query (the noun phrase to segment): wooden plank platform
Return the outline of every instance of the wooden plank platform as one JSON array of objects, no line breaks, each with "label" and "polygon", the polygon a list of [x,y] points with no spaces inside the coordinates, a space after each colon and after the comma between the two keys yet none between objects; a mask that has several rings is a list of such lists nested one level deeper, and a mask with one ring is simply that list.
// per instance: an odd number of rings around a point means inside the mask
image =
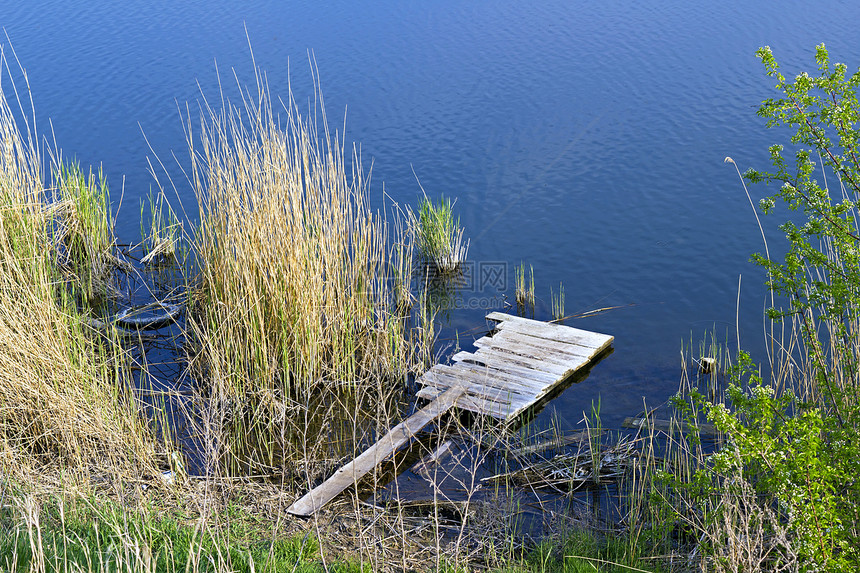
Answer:
[{"label": "wooden plank platform", "polygon": [[419,397],[432,399],[459,382],[464,384],[466,391],[457,401],[456,406],[482,415],[489,415],[508,422],[533,405],[611,345],[614,337],[565,326],[528,319],[493,311],[486,318],[497,323],[492,333],[474,342],[478,349],[475,353],[461,352],[452,357],[453,365],[436,365],[418,380],[424,386],[418,393]]},{"label": "wooden plank platform", "polygon": [[436,364],[417,381],[423,386],[417,395],[432,402],[394,428],[373,446],[293,504],[287,511],[296,516],[309,516],[377,466],[424,427],[447,411],[454,407],[506,421],[510,421],[538,402],[564,381],[609,347],[614,337],[559,325],[493,312],[486,318],[497,323],[492,333],[475,342],[476,353],[461,352],[452,357],[452,365]]}]

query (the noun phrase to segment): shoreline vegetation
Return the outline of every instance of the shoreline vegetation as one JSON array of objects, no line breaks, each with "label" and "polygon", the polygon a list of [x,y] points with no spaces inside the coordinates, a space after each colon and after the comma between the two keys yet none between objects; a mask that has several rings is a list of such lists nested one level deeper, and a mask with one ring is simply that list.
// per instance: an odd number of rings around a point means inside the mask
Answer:
[{"label": "shoreline vegetation", "polygon": [[[785,80],[768,48],[758,53],[781,95],[760,108],[769,125],[796,128],[794,163],[790,168],[780,145],[772,148],[773,173],[747,171],[741,182],[777,184],[780,188],[757,206],[766,214],[783,204],[805,216],[803,224],[783,224],[790,247],[784,263],[756,255],[767,271],[773,300],[769,372],[708,336],[684,349],[680,388],[668,409],[646,406],[635,429],[610,431],[601,425],[599,402],[575,435],[502,427],[452,416],[307,522],[286,516],[288,505],[410,413],[414,378],[434,363],[435,318],[456,296],[457,273],[469,246],[449,199],[419,198],[417,214],[408,207],[374,212],[360,154],[329,129],[319,86],[311,109],[303,115],[291,94],[276,114],[264,74],[255,76],[256,91],[242,91],[242,106],[209,107],[184,117],[190,161],[186,172],[198,202],[199,222],[189,231],[160,192],[141,210],[142,243],[131,247],[116,243],[107,181],[63,160],[58,149],[44,157],[31,103],[0,90],[0,568],[12,571],[624,571],[854,571],[860,561],[860,485],[854,477],[860,472],[860,315],[860,161],[857,156],[860,72],[851,75],[818,47],[819,75]],[[519,265],[514,296],[520,314],[535,315],[534,271]],[[525,493],[566,500],[564,509],[540,506],[541,537],[530,536]],[[407,501],[391,478],[406,470],[427,482],[430,499]],[[564,287],[551,292],[554,318],[564,319]],[[824,168],[832,188],[815,180]],[[1,54],[0,73],[11,74]]]}]

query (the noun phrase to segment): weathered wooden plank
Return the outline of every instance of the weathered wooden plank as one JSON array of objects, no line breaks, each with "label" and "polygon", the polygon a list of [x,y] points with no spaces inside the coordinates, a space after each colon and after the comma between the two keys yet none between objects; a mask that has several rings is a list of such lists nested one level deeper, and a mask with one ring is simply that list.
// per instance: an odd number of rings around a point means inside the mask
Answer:
[{"label": "weathered wooden plank", "polygon": [[[540,328],[533,325],[519,325],[515,323],[499,323],[494,336],[504,336],[515,337],[531,344],[548,348],[554,348],[570,354],[592,354],[605,348],[612,342],[613,338],[598,334],[600,338],[590,339],[587,344],[578,343],[563,339],[558,339],[566,337],[555,337],[551,333],[544,336]],[[557,329],[569,327],[553,327]]]},{"label": "weathered wooden plank", "polygon": [[659,431],[668,432],[674,429],[675,431],[679,430],[684,433],[687,433],[697,429],[700,435],[711,436],[716,435],[717,431],[714,425],[706,423],[690,425],[685,422],[675,422],[670,420],[658,419],[647,419],[643,417],[626,417],[622,423],[622,427],[636,429],[645,427]]},{"label": "weathered wooden plank", "polygon": [[599,351],[595,348],[579,346],[547,339],[542,339],[534,337],[515,331],[502,330],[497,332],[492,338],[487,338],[494,346],[503,347],[510,345],[515,345],[530,348],[537,352],[546,353],[563,360],[570,358],[589,358],[595,355]]},{"label": "weathered wooden plank", "polygon": [[498,323],[497,327],[507,322],[507,328],[520,330],[526,332],[534,332],[538,336],[544,338],[551,338],[587,346],[601,346],[605,338],[614,338],[609,335],[556,323],[541,321],[499,312],[492,312],[486,316],[487,319]]},{"label": "weathered wooden plank", "polygon": [[528,348],[518,347],[514,341],[508,341],[494,342],[493,338],[486,337],[477,340],[473,343],[477,348],[491,350],[504,353],[510,355],[515,354],[521,358],[531,360],[537,369],[549,371],[546,367],[539,366],[545,364],[558,368],[561,368],[566,371],[567,362],[563,359],[556,357],[549,353],[538,350],[534,348]]},{"label": "weathered wooden plank", "polygon": [[[427,372],[425,375],[424,387],[443,390],[452,387],[457,384],[460,384],[466,388],[466,392],[462,397],[467,397],[476,398],[488,402],[493,402],[499,404],[505,408],[511,407],[510,393],[499,390],[472,384],[467,380],[460,380],[457,378]],[[419,392],[420,397],[429,397]]]},{"label": "weathered wooden plank", "polygon": [[572,369],[564,365],[560,365],[539,359],[516,354],[490,347],[481,348],[473,354],[476,358],[482,361],[502,365],[510,364],[511,365],[534,369],[554,376],[554,381],[557,381],[572,372]]},{"label": "weathered wooden plank", "polygon": [[486,367],[461,362],[450,366],[438,365],[431,370],[457,376],[462,376],[480,383],[497,388],[509,389],[514,393],[526,396],[532,396],[544,386],[544,382],[530,380],[499,370],[492,370]]},{"label": "weathered wooden plank", "polygon": [[540,379],[507,369],[470,362],[463,361],[453,364],[450,368],[455,371],[461,371],[469,373],[473,373],[505,385],[509,385],[526,390],[529,389],[537,389],[543,386],[548,381],[540,377]]},{"label": "weathered wooden plank", "polygon": [[[460,397],[455,405],[459,408],[484,415],[490,415],[502,420],[510,420],[519,415],[537,402],[555,386],[549,385],[529,399],[522,399],[512,395],[493,395],[488,392],[467,393]],[[416,396],[427,399],[433,399],[438,393],[447,388],[457,380],[454,378],[435,377],[418,392]]]},{"label": "weathered wooden plank", "polygon": [[488,349],[513,355],[554,366],[563,368],[564,373],[573,368],[577,368],[588,360],[588,356],[577,356],[567,355],[523,344],[515,340],[501,339],[497,341],[493,338],[484,338],[473,342],[479,349]]},{"label": "weathered wooden plank", "polygon": [[425,373],[422,377],[422,384],[426,386],[439,387],[450,387],[459,384],[466,388],[467,395],[508,405],[517,405],[533,401],[534,391],[526,395],[517,394],[506,388],[488,386],[467,376],[446,373],[436,370],[432,370]]},{"label": "weathered wooden plank", "polygon": [[[515,409],[509,404],[504,404],[474,396],[464,394],[456,401],[456,407],[460,409],[470,411],[480,415],[488,415],[500,420],[506,420],[510,419],[509,415]],[[447,388],[438,388],[431,386],[424,386],[415,396],[425,399],[432,400],[445,391]]]},{"label": "weathered wooden plank", "polygon": [[563,325],[552,324],[498,312],[494,312],[487,315],[487,319],[498,322],[496,328],[500,329],[517,330],[539,338],[546,338],[588,347],[604,349],[611,343],[614,337],[605,334],[597,333]]},{"label": "weathered wooden plank", "polygon": [[496,362],[486,358],[481,358],[477,353],[459,352],[451,358],[458,363],[493,370],[500,370],[536,382],[553,382],[558,379],[558,375],[550,372],[529,367],[520,363],[506,362]]},{"label": "weathered wooden plank", "polygon": [[287,511],[292,515],[307,516],[311,515],[329,501],[372,470],[427,425],[452,408],[453,404],[467,391],[462,386],[454,386],[439,395],[429,404],[393,428],[374,445],[337,471],[321,485],[313,489],[290,506]]},{"label": "weathered wooden plank", "polygon": [[500,364],[488,365],[481,363],[476,363],[464,361],[457,363],[457,367],[469,371],[469,370],[480,373],[486,376],[493,376],[503,382],[536,391],[548,384],[554,383],[558,378],[557,374],[550,377],[540,377],[523,373],[523,369],[510,365]]},{"label": "weathered wooden plank", "polygon": [[570,327],[555,326],[550,329],[542,329],[539,325],[511,322],[502,322],[497,324],[495,330],[496,336],[500,333],[520,336],[528,339],[532,339],[535,343],[544,345],[549,344],[556,345],[570,352],[583,352],[605,347],[607,339],[604,334],[591,337],[585,337],[576,333],[560,332],[553,332],[559,329],[569,329]]}]

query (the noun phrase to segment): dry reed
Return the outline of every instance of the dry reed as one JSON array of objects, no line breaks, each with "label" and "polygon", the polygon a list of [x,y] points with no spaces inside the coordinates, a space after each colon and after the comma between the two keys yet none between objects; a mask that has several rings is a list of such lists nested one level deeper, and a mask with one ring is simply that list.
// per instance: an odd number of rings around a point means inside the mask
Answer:
[{"label": "dry reed", "polygon": [[[155,441],[138,415],[122,365],[124,356],[114,336],[94,333],[87,325],[79,295],[93,286],[65,273],[61,253],[70,248],[69,237],[92,240],[79,248],[95,245],[101,250],[112,241],[105,235],[94,237],[83,225],[86,220],[106,230],[110,226],[97,205],[66,201],[50,204],[50,190],[45,188],[42,158],[28,117],[22,133],[10,102],[23,112],[21,99],[10,101],[0,89],[0,405],[0,473],[20,478],[59,475],[61,471],[99,479],[146,474],[155,470]],[[77,269],[94,258],[77,252]],[[0,56],[0,73],[10,72],[4,59]]]},{"label": "dry reed", "polygon": [[408,319],[401,316],[408,307],[408,283],[412,253],[409,244],[391,242],[393,225],[370,207],[369,182],[356,149],[348,156],[338,135],[329,132],[321,94],[316,94],[317,105],[305,120],[291,94],[280,117],[276,118],[264,76],[257,75],[257,93],[244,92],[241,107],[230,105],[220,110],[204,105],[198,130],[188,121],[188,143],[192,159],[192,180],[199,204],[201,221],[192,247],[199,275],[189,320],[200,377],[206,381],[210,406],[206,428],[213,460],[227,454],[230,470],[268,470],[286,460],[305,457],[308,448],[318,448],[321,466],[356,437],[358,442],[366,439],[362,432],[376,426],[377,410],[397,393],[416,366]]}]

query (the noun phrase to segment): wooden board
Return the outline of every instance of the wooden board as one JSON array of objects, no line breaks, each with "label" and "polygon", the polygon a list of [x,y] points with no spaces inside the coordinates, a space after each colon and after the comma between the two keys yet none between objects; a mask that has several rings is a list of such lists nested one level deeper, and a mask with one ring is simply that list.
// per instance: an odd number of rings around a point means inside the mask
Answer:
[{"label": "wooden board", "polygon": [[459,408],[505,420],[512,419],[547,395],[559,384],[584,366],[611,344],[613,337],[577,329],[494,312],[486,317],[499,323],[491,334],[474,342],[478,350],[473,353],[461,352],[454,355],[452,366],[436,365],[418,381],[425,387],[418,393],[419,397],[432,398],[461,379],[468,390],[456,403]]},{"label": "wooden board", "polygon": [[485,363],[492,364],[508,364],[514,366],[523,367],[544,374],[549,374],[550,376],[548,381],[553,382],[566,375],[572,369],[564,365],[543,360],[539,357],[535,357],[509,352],[503,349],[488,347],[483,347],[474,353],[474,356]]},{"label": "wooden board", "polygon": [[446,373],[455,376],[460,376],[477,381],[488,386],[505,389],[517,394],[530,395],[542,387],[542,383],[507,371],[463,362],[459,362],[451,366],[440,365],[434,372]]},{"label": "wooden board", "polygon": [[[457,408],[502,420],[507,420],[515,409],[510,403],[499,402],[466,393],[459,398],[456,404]],[[431,400],[444,392],[445,388],[439,388],[431,386],[426,386],[417,393],[417,397]]]},{"label": "wooden board", "polygon": [[495,312],[486,317],[499,323],[493,333],[476,341],[477,351],[473,353],[461,352],[456,354],[451,365],[436,365],[417,380],[423,386],[416,396],[430,400],[430,404],[399,424],[370,448],[288,508],[289,513],[300,516],[310,515],[373,469],[428,424],[453,407],[506,421],[512,420],[537,403],[561,383],[587,364],[611,344],[614,337]]},{"label": "wooden board", "polygon": [[534,392],[529,392],[528,394],[516,393],[510,389],[490,386],[477,379],[468,377],[461,373],[456,375],[449,372],[434,370],[425,374],[423,384],[427,387],[446,389],[458,385],[465,387],[467,395],[505,404],[518,404],[531,402]]},{"label": "wooden board", "polygon": [[717,434],[716,428],[713,424],[704,423],[691,426],[684,422],[674,422],[670,420],[656,419],[648,419],[641,417],[626,417],[622,423],[622,427],[638,429],[644,427],[667,433],[671,431],[679,431],[685,433],[696,430],[700,435],[707,436],[713,436]]},{"label": "wooden board", "polygon": [[481,342],[483,346],[500,347],[516,346],[533,353],[552,356],[560,361],[564,361],[568,359],[587,358],[593,354],[595,348],[575,345],[561,341],[535,337],[528,334],[509,330],[500,330],[492,338],[488,337],[475,342]]},{"label": "wooden board", "polygon": [[460,386],[454,386],[440,395],[429,404],[393,428],[375,444],[352,461],[338,470],[322,484],[292,504],[287,510],[290,514],[305,517],[311,515],[329,501],[376,467],[427,425],[449,410],[456,401],[466,390]]},{"label": "wooden board", "polygon": [[497,322],[496,328],[500,330],[514,330],[532,335],[539,338],[546,338],[579,345],[591,348],[604,348],[613,340],[612,336],[561,325],[537,321],[499,312],[493,312],[485,317],[489,320]]},{"label": "wooden board", "polygon": [[501,372],[520,377],[527,380],[537,383],[541,381],[550,382],[554,380],[556,376],[550,373],[530,368],[513,362],[505,363],[485,359],[473,353],[461,352],[451,358],[460,365],[486,370],[488,373]]}]

